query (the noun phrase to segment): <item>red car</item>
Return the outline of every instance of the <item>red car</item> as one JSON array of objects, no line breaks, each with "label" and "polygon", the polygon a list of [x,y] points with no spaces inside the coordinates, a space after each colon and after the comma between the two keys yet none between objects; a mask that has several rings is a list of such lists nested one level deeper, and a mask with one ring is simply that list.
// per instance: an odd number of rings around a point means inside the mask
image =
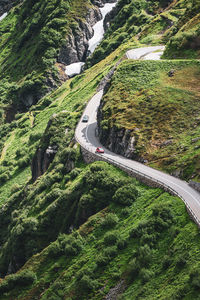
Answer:
[{"label": "red car", "polygon": [[100,147],[97,147],[95,152],[98,153],[104,153],[104,149]]}]

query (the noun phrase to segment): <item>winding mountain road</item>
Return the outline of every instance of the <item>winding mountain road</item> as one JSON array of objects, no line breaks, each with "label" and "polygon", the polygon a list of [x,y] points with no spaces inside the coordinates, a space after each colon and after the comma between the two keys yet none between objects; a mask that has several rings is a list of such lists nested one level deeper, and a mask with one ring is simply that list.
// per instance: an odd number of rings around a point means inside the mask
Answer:
[{"label": "winding mountain road", "polygon": [[[154,182],[161,186],[173,194],[181,198],[184,202],[186,206],[196,223],[200,226],[200,193],[199,193],[188,185],[188,183],[172,176],[144,165],[136,161],[131,160],[114,153],[110,151],[100,144],[96,133],[97,131],[97,111],[100,104],[101,99],[103,95],[103,89],[93,96],[93,98],[89,102],[83,114],[89,116],[89,121],[85,123],[80,120],[77,126],[75,134],[75,138],[82,148],[88,151],[99,158],[99,160],[103,160],[118,166],[128,171],[133,171],[133,173],[138,175],[143,178]],[[145,57],[150,57],[155,60],[160,58],[163,48],[161,45],[156,47],[149,47],[137,49],[128,51],[127,56],[128,58],[139,59],[145,59]],[[103,147],[105,151],[104,155],[95,153],[96,147]]]}]

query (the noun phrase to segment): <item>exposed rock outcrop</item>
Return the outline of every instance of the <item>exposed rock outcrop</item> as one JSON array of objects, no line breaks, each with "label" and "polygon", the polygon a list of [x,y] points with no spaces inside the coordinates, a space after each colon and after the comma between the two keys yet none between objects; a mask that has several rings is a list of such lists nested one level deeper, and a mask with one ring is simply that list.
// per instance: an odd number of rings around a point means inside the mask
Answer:
[{"label": "exposed rock outcrop", "polygon": [[100,140],[103,145],[111,151],[131,159],[135,159],[139,161],[144,162],[143,158],[138,156],[136,148],[138,137],[132,130],[130,130],[123,128],[120,129],[115,126],[106,129],[101,127],[101,113],[99,109],[98,116],[98,131]]},{"label": "exposed rock outcrop", "polygon": [[67,65],[77,62],[81,61],[85,61],[86,59],[88,47],[88,41],[93,35],[93,31],[92,27],[97,21],[101,20],[102,16],[100,11],[97,6],[95,9],[90,9],[86,18],[86,23],[81,20],[76,20],[77,22],[77,27],[71,29],[71,31],[67,38],[65,45],[61,48],[60,53],[58,58],[58,62]]},{"label": "exposed rock outcrop", "polygon": [[[105,32],[107,31],[110,26],[110,24],[115,17],[118,13],[120,10],[118,6],[116,6],[105,16],[104,23],[104,28]],[[117,1],[112,1],[115,2]]]},{"label": "exposed rock outcrop", "polygon": [[[100,141],[104,146],[113,152],[132,159],[136,159],[139,161],[143,162],[146,160],[141,157],[139,157],[136,148],[138,137],[137,132],[123,128],[118,128],[115,126],[110,127],[107,123],[106,126],[102,126],[102,121],[106,119],[104,115],[103,108],[105,103],[102,99],[99,107],[97,115],[98,133]],[[97,89],[99,91],[104,88],[104,95],[109,88],[111,79],[118,65],[119,65],[121,61],[120,59],[117,63],[110,71],[102,80],[99,85]]]},{"label": "exposed rock outcrop", "polygon": [[190,186],[199,192],[200,192],[200,183],[198,182],[197,182],[190,180],[189,183]]},{"label": "exposed rock outcrop", "polygon": [[13,6],[15,4],[21,2],[18,0],[1,0],[0,3],[0,16],[9,11]]},{"label": "exposed rock outcrop", "polygon": [[48,146],[48,148],[46,149],[38,148],[34,157],[33,156],[32,164],[32,168],[31,166],[32,172],[32,180],[34,181],[40,176],[45,173],[48,168],[50,164],[53,160],[57,151],[57,146]]},{"label": "exposed rock outcrop", "polygon": [[[71,28],[71,31],[66,40],[65,45],[61,48],[59,56],[57,62],[67,65],[78,62],[86,60],[88,53],[88,41],[92,38],[93,34],[93,27],[96,23],[102,19],[102,16],[99,7],[103,7],[105,3],[115,3],[117,0],[93,0],[92,2],[96,7],[89,9],[85,21],[79,19],[75,19],[77,23],[77,27]],[[111,13],[107,15],[109,15],[106,20],[105,25],[106,30],[109,26],[110,21],[115,15],[115,10]]]}]

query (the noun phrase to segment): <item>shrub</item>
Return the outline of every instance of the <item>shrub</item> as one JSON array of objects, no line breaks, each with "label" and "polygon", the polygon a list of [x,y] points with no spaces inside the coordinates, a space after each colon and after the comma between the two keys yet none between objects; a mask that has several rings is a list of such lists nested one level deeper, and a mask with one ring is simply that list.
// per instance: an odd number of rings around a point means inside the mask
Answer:
[{"label": "shrub", "polygon": [[11,188],[11,194],[13,194],[19,191],[21,187],[19,184],[16,183],[12,185]]},{"label": "shrub", "polygon": [[3,184],[8,180],[9,180],[10,176],[9,176],[8,172],[1,174],[0,177],[0,183]]},{"label": "shrub", "polygon": [[79,270],[76,274],[76,280],[78,281],[85,275],[92,276],[93,274],[93,273],[92,269],[91,269],[87,267],[86,267],[83,269]]},{"label": "shrub", "polygon": [[70,173],[71,174],[69,174],[71,179],[73,180],[74,179],[81,173],[82,169],[78,168],[74,168]]},{"label": "shrub", "polygon": [[77,236],[73,235],[69,236],[65,236],[60,242],[61,247],[64,248],[65,254],[68,256],[74,256],[76,255],[82,250],[83,246],[83,241],[82,237],[78,234]]},{"label": "shrub", "polygon": [[17,165],[18,163],[18,167],[21,168],[19,169],[24,168],[29,165],[30,160],[28,156],[24,156],[26,157],[19,159]]},{"label": "shrub", "polygon": [[52,190],[46,195],[45,200],[46,203],[50,203],[55,200],[57,199],[62,195],[63,191],[58,188],[55,188]]},{"label": "shrub", "polygon": [[113,201],[117,203],[122,205],[127,206],[131,205],[136,199],[138,197],[139,193],[136,187],[132,184],[129,184],[119,188],[115,193],[112,199],[113,199]]},{"label": "shrub", "polygon": [[106,215],[102,223],[102,226],[107,228],[112,227],[113,227],[118,223],[119,219],[116,214],[110,213]]},{"label": "shrub", "polygon": [[101,254],[97,257],[96,262],[97,266],[102,267],[100,266],[105,266],[109,263],[110,259],[111,258],[102,254]]},{"label": "shrub", "polygon": [[34,133],[31,133],[29,137],[29,144],[32,144],[36,142],[42,137],[42,133],[38,132]]},{"label": "shrub", "polygon": [[138,253],[138,257],[141,263],[141,264],[146,265],[150,262],[152,255],[152,251],[148,245],[146,243],[145,245],[140,247]]},{"label": "shrub", "polygon": [[140,267],[139,261],[135,258],[134,258],[129,262],[127,270],[127,273],[130,279],[132,279],[138,275]]},{"label": "shrub", "polygon": [[129,216],[130,212],[130,208],[126,207],[122,209],[121,208],[121,213],[122,217],[126,217]]},{"label": "shrub", "polygon": [[94,199],[92,195],[88,194],[84,194],[80,199],[79,203],[80,207],[85,208],[90,208],[92,203],[94,202]]},{"label": "shrub", "polygon": [[3,293],[8,292],[12,289],[18,286],[26,286],[32,284],[36,279],[36,275],[32,271],[28,271],[26,270],[19,273],[10,275],[5,278],[0,284],[0,293]]},{"label": "shrub", "polygon": [[49,252],[48,252],[50,256],[50,257],[55,258],[59,257],[62,253],[63,255],[63,252],[59,244],[60,243],[54,242],[56,243],[52,243],[49,248]]},{"label": "shrub", "polygon": [[190,282],[192,286],[193,288],[194,286],[194,288],[199,290],[200,288],[200,277],[199,270],[195,269],[191,271],[190,276]]},{"label": "shrub", "polygon": [[187,257],[184,255],[179,255],[176,259],[175,264],[176,262],[176,267],[179,268],[181,268],[185,266],[187,262]]},{"label": "shrub", "polygon": [[87,275],[84,275],[79,282],[78,286],[81,290],[82,291],[87,293],[92,291],[93,290],[97,289],[98,285],[99,285],[97,280],[90,279],[92,278]]},{"label": "shrub", "polygon": [[148,281],[154,276],[154,272],[144,268],[142,268],[139,273],[141,279],[143,283],[144,283]]},{"label": "shrub", "polygon": [[121,250],[125,249],[127,246],[127,240],[125,239],[120,239],[117,244],[118,249]]},{"label": "shrub", "polygon": [[112,246],[105,248],[103,252],[103,254],[107,257],[112,258],[116,256],[117,254],[117,247],[115,246]]},{"label": "shrub", "polygon": [[112,232],[107,232],[104,237],[104,244],[107,245],[113,245],[117,244],[117,242],[119,239],[119,232],[117,231],[110,231]]},{"label": "shrub", "polygon": [[155,233],[153,234],[144,233],[141,237],[140,242],[142,245],[146,244],[146,243],[152,246],[153,246],[153,245],[156,241],[156,235]]},{"label": "shrub", "polygon": [[167,255],[165,255],[163,259],[162,266],[165,271],[170,265],[171,265],[172,261],[171,257]]},{"label": "shrub", "polygon": [[164,206],[160,204],[156,204],[153,208],[152,211],[152,216],[159,217],[165,221],[168,221],[173,219],[173,215],[171,209],[167,206],[168,205]]}]

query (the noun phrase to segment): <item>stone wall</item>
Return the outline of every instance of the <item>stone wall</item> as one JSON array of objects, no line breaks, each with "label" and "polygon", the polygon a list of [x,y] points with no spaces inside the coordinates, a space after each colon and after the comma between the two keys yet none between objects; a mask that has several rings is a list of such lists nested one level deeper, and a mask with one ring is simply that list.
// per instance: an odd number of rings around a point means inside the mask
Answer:
[{"label": "stone wall", "polygon": [[191,181],[193,180],[189,181],[189,186],[190,186],[199,192],[200,192],[200,183],[199,182]]}]

